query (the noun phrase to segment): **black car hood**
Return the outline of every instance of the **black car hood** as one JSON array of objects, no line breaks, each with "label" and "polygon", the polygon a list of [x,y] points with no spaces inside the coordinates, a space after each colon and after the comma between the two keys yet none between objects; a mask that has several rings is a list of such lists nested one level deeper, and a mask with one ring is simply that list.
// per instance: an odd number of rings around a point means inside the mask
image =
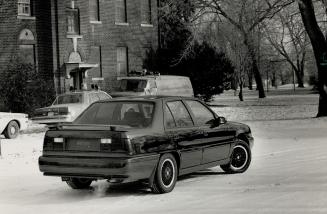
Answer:
[{"label": "black car hood", "polygon": [[227,126],[230,129],[237,130],[235,131],[246,133],[251,132],[251,130],[249,126],[245,124],[237,122],[229,121],[225,124],[223,125]]}]

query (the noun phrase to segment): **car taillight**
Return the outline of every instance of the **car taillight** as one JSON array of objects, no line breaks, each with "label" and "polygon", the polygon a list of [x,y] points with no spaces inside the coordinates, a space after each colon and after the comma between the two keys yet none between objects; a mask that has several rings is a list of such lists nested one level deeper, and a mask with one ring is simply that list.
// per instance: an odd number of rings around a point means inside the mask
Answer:
[{"label": "car taillight", "polygon": [[125,152],[131,153],[132,149],[129,139],[121,138],[103,138],[98,140],[100,140],[100,150],[106,152],[120,152],[127,153]]},{"label": "car taillight", "polygon": [[52,150],[53,144],[52,146],[53,142],[53,138],[52,138],[45,136],[43,144],[43,150],[45,151]]},{"label": "car taillight", "polygon": [[54,143],[64,143],[64,138],[55,138],[53,139]]},{"label": "car taillight", "polygon": [[66,107],[62,107],[64,108],[59,108],[58,110],[58,114],[61,115],[68,115],[70,113],[68,108]]},{"label": "car taillight", "polygon": [[108,138],[104,139],[102,139],[100,140],[101,144],[111,144],[112,143],[112,139]]},{"label": "car taillight", "polygon": [[134,151],[133,153],[133,149],[132,144],[130,138],[126,138],[128,139],[125,139],[125,144],[129,154],[132,155],[133,155]]},{"label": "car taillight", "polygon": [[54,138],[46,136],[45,135],[43,146],[43,150],[46,151],[63,151],[64,149],[64,143],[65,139],[63,138]]}]

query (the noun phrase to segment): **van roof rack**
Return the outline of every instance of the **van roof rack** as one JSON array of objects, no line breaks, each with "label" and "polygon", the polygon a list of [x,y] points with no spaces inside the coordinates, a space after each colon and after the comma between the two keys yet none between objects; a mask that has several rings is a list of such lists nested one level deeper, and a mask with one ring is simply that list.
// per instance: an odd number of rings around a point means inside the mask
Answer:
[{"label": "van roof rack", "polygon": [[160,73],[158,72],[147,71],[145,68],[143,71],[137,71],[133,70],[128,73],[127,76],[145,76],[149,75],[160,76]]}]

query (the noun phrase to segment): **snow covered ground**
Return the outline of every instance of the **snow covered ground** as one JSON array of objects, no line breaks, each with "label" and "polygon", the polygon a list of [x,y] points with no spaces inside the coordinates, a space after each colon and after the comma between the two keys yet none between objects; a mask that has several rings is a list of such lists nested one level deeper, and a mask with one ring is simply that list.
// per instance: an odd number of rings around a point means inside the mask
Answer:
[{"label": "snow covered ground", "polygon": [[[227,115],[227,119],[239,117],[251,126],[255,140],[252,163],[248,171],[242,174],[229,175],[224,173],[217,167],[181,177],[172,193],[161,195],[155,195],[138,185],[110,185],[104,181],[95,182],[90,190],[72,190],[57,177],[45,177],[38,170],[37,160],[41,153],[43,132],[24,134],[13,140],[2,139],[2,157],[0,161],[0,213],[52,213],[158,213],[284,213],[327,213],[327,118],[321,119],[312,118],[317,108],[316,101],[317,95],[302,95],[291,102],[292,98],[270,97],[263,101],[248,101],[250,106],[239,106],[233,97],[216,98],[215,104],[220,104],[226,107],[214,107],[216,111],[220,111],[222,115]],[[292,109],[289,114],[278,113],[288,107]],[[271,106],[279,101],[281,109],[277,110]],[[313,110],[301,111],[309,103]],[[264,111],[259,102],[266,102]],[[243,107],[248,108],[253,111],[242,111]]]},{"label": "snow covered ground", "polygon": [[245,90],[244,94],[244,102],[240,102],[238,96],[233,96],[233,91],[229,91],[221,95],[216,96],[214,100],[209,103],[220,116],[225,116],[228,120],[243,121],[275,120],[310,118],[317,116],[318,105],[319,99],[318,94],[314,94],[308,87],[304,89],[297,89],[297,91],[280,89],[276,90],[271,90],[266,98],[263,99],[259,99],[256,91],[251,91]]}]

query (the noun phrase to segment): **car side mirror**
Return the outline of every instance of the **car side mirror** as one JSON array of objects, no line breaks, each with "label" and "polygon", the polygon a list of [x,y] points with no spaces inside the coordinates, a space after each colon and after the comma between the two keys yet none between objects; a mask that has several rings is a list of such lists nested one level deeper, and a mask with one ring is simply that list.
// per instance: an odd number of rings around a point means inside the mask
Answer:
[{"label": "car side mirror", "polygon": [[224,124],[228,122],[227,121],[225,117],[218,117],[217,121],[218,119],[218,125]]},{"label": "car side mirror", "polygon": [[226,123],[227,122],[226,118],[222,117],[219,117],[215,119],[211,122],[211,128],[218,127],[218,126]]}]

